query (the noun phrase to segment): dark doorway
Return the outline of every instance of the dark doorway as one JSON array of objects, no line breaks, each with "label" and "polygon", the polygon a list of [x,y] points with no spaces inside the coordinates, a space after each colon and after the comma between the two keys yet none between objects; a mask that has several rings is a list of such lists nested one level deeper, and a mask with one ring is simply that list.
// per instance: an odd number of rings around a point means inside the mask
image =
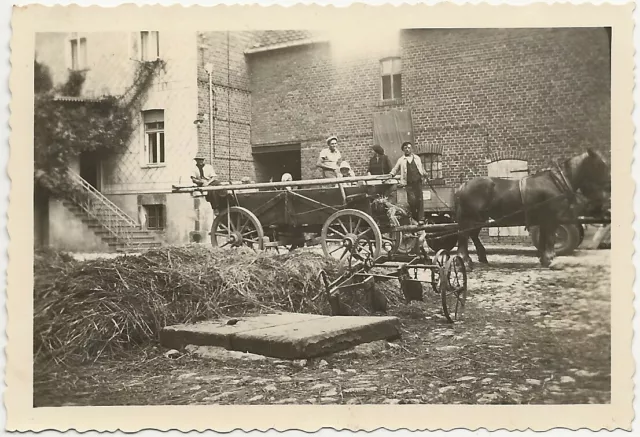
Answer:
[{"label": "dark doorway", "polygon": [[300,144],[294,145],[254,147],[253,153],[255,164],[257,182],[279,182],[284,173],[291,173],[293,180],[301,180],[301,159]]},{"label": "dark doorway", "polygon": [[98,191],[101,191],[101,163],[99,155],[94,152],[85,152],[80,155],[80,176]]}]

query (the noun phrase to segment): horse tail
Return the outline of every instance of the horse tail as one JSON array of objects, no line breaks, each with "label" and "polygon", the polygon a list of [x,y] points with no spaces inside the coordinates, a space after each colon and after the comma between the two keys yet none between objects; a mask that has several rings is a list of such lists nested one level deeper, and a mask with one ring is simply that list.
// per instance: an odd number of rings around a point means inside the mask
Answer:
[{"label": "horse tail", "polygon": [[456,223],[460,223],[462,218],[462,205],[461,198],[463,191],[465,187],[465,183],[461,183],[454,191],[453,200],[453,212],[455,219]]}]

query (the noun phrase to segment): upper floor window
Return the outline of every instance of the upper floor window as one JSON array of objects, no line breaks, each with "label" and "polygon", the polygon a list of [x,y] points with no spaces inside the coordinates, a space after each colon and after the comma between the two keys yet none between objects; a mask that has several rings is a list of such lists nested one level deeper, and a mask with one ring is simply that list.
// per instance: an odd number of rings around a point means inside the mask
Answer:
[{"label": "upper floor window", "polygon": [[164,120],[164,110],[151,110],[143,112],[145,139],[145,148],[147,159],[147,164],[156,165],[165,163],[165,143]]},{"label": "upper floor window", "polygon": [[159,31],[141,31],[140,34],[140,61],[154,61],[160,57],[160,50]]},{"label": "upper floor window", "polygon": [[389,58],[381,60],[381,76],[382,100],[402,99],[402,94],[401,69],[402,65],[401,60],[398,56],[394,58]]},{"label": "upper floor window", "polygon": [[87,43],[86,38],[77,36],[79,34],[73,34],[69,41],[70,64],[69,67],[73,70],[82,70],[88,68],[87,57]]},{"label": "upper floor window", "polygon": [[429,153],[421,155],[423,166],[426,172],[429,179],[437,181],[443,179],[442,159],[442,155],[438,153]]}]

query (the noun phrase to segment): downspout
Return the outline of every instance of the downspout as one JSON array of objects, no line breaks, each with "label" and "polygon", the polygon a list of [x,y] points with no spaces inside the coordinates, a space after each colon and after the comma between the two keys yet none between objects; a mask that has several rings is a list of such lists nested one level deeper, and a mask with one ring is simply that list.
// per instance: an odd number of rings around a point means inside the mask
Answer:
[{"label": "downspout", "polygon": [[213,67],[211,63],[207,63],[204,67],[205,71],[208,75],[209,106],[209,132],[210,154],[210,163],[213,167],[214,163],[215,154],[214,149],[214,125],[213,102],[212,74],[212,69]]}]

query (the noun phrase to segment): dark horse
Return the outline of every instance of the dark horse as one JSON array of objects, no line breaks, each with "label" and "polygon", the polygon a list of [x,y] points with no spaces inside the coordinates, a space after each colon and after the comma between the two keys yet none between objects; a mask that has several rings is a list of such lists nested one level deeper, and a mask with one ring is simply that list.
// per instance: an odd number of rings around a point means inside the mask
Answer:
[{"label": "dark horse", "polygon": [[542,266],[549,267],[555,256],[555,241],[556,229],[561,222],[575,220],[579,206],[577,200],[578,192],[587,199],[591,212],[602,212],[610,210],[611,182],[610,166],[599,152],[590,149],[586,152],[568,159],[556,168],[545,170],[527,177],[520,181],[493,177],[478,177],[464,183],[454,192],[456,220],[459,225],[458,252],[470,269],[471,263],[468,251],[468,237],[472,239],[476,248],[479,262],[487,263],[486,251],[479,238],[479,234],[483,224],[491,218],[502,226],[540,226],[540,231],[538,255]]}]

